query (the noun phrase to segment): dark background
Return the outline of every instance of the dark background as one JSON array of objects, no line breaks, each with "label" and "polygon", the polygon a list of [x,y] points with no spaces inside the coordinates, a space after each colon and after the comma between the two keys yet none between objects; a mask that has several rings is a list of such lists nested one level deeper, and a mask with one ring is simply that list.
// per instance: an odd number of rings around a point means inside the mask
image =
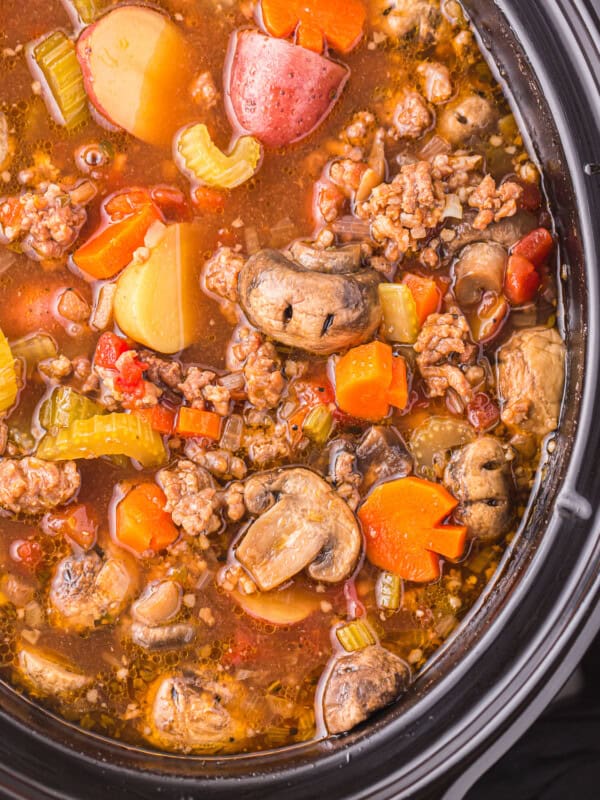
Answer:
[{"label": "dark background", "polygon": [[503,758],[487,772],[466,796],[466,800],[600,800],[600,634],[565,688],[554,702]]}]

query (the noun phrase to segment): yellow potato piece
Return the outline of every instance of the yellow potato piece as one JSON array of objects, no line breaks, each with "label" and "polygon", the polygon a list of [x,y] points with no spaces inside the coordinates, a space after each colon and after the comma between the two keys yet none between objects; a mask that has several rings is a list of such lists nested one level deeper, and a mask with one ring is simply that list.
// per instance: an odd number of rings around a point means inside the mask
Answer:
[{"label": "yellow potato piece", "polygon": [[114,311],[116,322],[125,334],[137,342],[161,353],[175,353],[191,345],[199,336],[203,298],[199,283],[200,255],[198,240],[198,228],[190,223],[179,223],[168,226],[159,242],[152,248],[149,258],[142,263],[131,263],[124,271],[118,281],[114,304]]},{"label": "yellow potato piece", "polygon": [[77,45],[78,56],[83,72],[86,91],[96,108],[112,122],[140,139],[155,145],[170,146],[173,133],[186,121],[185,106],[189,104],[185,89],[193,77],[189,44],[178,28],[165,15],[150,8],[139,6],[121,6],[110,12],[84,31]]}]

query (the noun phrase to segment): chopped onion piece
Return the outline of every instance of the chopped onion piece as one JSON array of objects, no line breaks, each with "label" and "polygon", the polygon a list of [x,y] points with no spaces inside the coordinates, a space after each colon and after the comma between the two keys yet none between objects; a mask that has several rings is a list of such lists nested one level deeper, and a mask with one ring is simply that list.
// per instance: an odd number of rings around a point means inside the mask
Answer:
[{"label": "chopped onion piece", "polygon": [[455,219],[463,219],[463,207],[457,194],[448,194],[446,197],[446,204],[442,214],[442,219],[445,219],[449,217]]}]

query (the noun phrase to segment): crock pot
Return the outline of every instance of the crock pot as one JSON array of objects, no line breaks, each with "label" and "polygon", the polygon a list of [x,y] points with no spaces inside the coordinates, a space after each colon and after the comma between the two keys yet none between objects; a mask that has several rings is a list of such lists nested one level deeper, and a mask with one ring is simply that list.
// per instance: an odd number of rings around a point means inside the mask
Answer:
[{"label": "crock pot", "polygon": [[564,318],[560,321],[568,343],[568,366],[563,417],[520,530],[486,591],[450,640],[435,655],[402,700],[346,736],[255,755],[214,758],[178,757],[134,749],[73,728],[0,684],[0,791],[6,798],[92,800],[103,798],[163,798],[167,800],[278,798],[381,798],[462,797],[484,766],[500,756],[545,707],[576,665],[600,625],[600,458],[600,307],[599,302],[600,234],[600,7],[597,0],[465,0],[464,5],[479,31],[481,45],[510,99],[543,169],[545,185],[562,240]]}]

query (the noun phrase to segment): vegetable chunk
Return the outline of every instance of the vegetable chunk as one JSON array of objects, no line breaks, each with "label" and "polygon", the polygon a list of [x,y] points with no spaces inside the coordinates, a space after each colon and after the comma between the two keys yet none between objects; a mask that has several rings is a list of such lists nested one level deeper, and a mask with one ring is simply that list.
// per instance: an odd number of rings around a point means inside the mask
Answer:
[{"label": "vegetable chunk", "polygon": [[149,8],[134,5],[116,8],[84,31],[77,44],[77,53],[83,72],[85,89],[93,104],[107,119],[143,141],[160,146],[168,146],[176,130],[184,121],[184,110],[177,101],[181,87],[187,85],[192,78],[188,43],[175,25],[164,15]]},{"label": "vegetable chunk", "polygon": [[359,510],[359,517],[367,540],[367,556],[372,563],[409,581],[426,582],[438,580],[440,573],[439,554],[455,560],[463,554],[467,532],[466,526],[441,525],[442,521],[451,513],[458,504],[456,499],[440,485],[413,476],[378,485]]},{"label": "vegetable chunk", "polygon": [[136,341],[161,353],[176,353],[196,341],[199,327],[202,296],[198,279],[199,263],[196,233],[197,229],[190,223],[179,223],[167,227],[162,238],[152,250],[148,259],[141,263],[134,262],[127,267],[119,279],[114,302],[114,312],[117,323],[124,333]]},{"label": "vegetable chunk", "polygon": [[227,111],[232,124],[254,135],[269,147],[280,147],[302,139],[317,127],[336,103],[349,76],[348,68],[285,40],[271,38],[256,31],[247,30],[234,35],[230,44],[230,65],[225,83]]}]

